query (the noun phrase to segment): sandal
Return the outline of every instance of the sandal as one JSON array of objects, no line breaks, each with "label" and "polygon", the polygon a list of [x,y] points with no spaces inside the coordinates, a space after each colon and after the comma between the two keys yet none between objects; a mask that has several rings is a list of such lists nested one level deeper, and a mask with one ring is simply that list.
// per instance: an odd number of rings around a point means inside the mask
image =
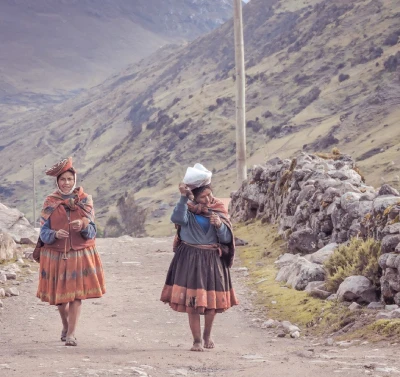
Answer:
[{"label": "sandal", "polygon": [[64,332],[64,331],[61,332],[61,336],[60,338],[62,342],[65,342],[66,341],[67,331]]},{"label": "sandal", "polygon": [[77,339],[74,337],[68,337],[70,338],[66,338],[66,342],[65,345],[68,346],[77,346]]}]

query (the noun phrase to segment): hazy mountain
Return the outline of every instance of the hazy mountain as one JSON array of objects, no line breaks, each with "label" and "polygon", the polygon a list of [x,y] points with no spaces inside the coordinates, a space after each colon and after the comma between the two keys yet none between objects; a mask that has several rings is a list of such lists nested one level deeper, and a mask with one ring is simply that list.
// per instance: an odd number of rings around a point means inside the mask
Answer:
[{"label": "hazy mountain", "polygon": [[232,6],[230,1],[198,0],[5,0],[0,2],[0,34],[2,38],[2,47],[0,51],[0,102],[4,111],[4,105],[22,106],[34,103],[43,104],[61,100],[76,93],[76,91],[99,83],[112,73],[150,54],[166,44],[177,43],[193,39],[208,32],[221,24],[232,15]]},{"label": "hazy mountain", "polygon": [[[234,53],[232,20],[221,27],[183,47],[165,47],[150,57],[125,69],[102,84],[43,115],[34,115],[5,124],[1,130],[4,136],[0,158],[7,163],[0,167],[3,180],[0,187],[6,203],[29,211],[30,204],[27,200],[30,191],[31,161],[35,158],[41,170],[60,156],[74,155],[85,187],[95,194],[95,199],[99,206],[99,221],[104,222],[115,209],[116,199],[126,191],[134,191],[143,203],[152,203],[153,215],[162,220],[175,196],[177,183],[182,177],[187,165],[198,161],[216,172],[214,181],[218,195],[228,195],[235,186],[235,150]],[[260,163],[274,156],[291,157],[302,151],[329,151],[334,145],[357,158],[369,184],[378,184],[383,180],[398,186],[400,137],[398,121],[400,114],[400,51],[399,38],[400,3],[387,0],[341,0],[334,2],[327,0],[299,1],[293,0],[252,0],[244,8],[247,73],[248,164]],[[49,181],[44,179],[39,196],[49,189]]]}]

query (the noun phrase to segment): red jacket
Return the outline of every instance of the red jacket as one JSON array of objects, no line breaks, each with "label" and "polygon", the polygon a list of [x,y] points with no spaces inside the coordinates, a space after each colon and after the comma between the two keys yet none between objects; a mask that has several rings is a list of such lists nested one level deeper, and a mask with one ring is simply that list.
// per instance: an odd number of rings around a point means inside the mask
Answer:
[{"label": "red jacket", "polygon": [[50,223],[51,229],[56,231],[62,229],[63,229],[69,232],[69,238],[56,239],[54,243],[44,245],[45,248],[63,252],[73,250],[81,250],[95,245],[95,239],[86,239],[81,235],[80,231],[73,230],[69,223],[75,220],[82,220],[84,229],[89,223],[89,219],[81,213],[82,211],[78,209],[69,211],[69,215],[63,205],[59,205],[53,212],[50,217]]}]

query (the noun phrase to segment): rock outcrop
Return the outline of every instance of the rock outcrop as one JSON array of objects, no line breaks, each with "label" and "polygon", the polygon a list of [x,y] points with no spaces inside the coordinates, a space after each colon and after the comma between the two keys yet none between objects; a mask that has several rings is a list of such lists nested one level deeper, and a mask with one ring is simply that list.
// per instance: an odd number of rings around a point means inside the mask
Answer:
[{"label": "rock outcrop", "polygon": [[[233,220],[245,221],[260,218],[262,222],[279,223],[279,233],[287,242],[287,249],[289,253],[306,256],[310,264],[323,263],[337,245],[343,243],[356,236],[365,238],[372,237],[382,242],[382,255],[379,262],[383,270],[382,284],[382,298],[388,302],[400,303],[400,196],[398,191],[386,184],[379,189],[366,185],[353,159],[334,150],[332,154],[319,156],[303,153],[294,160],[283,160],[275,158],[264,165],[258,165],[253,167],[249,177],[237,192],[233,193],[230,210]],[[289,278],[289,270],[299,269],[299,260],[280,274]],[[297,285],[299,287],[319,279],[310,278]]]},{"label": "rock outcrop", "polygon": [[9,234],[2,232],[0,232],[0,261],[10,260],[15,256],[16,244],[13,239]]},{"label": "rock outcrop", "polygon": [[23,244],[30,244],[35,245],[37,241],[39,233],[35,229],[18,209],[11,209],[4,205],[0,203],[0,231],[7,233],[13,238],[15,242]]}]

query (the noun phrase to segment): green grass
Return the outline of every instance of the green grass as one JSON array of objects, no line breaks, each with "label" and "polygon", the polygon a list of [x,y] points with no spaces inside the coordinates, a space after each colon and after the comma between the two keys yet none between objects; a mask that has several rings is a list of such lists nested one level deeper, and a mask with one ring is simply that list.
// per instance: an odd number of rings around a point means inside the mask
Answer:
[{"label": "green grass", "polygon": [[281,321],[287,320],[313,332],[326,331],[337,321],[337,314],[332,310],[339,305],[335,303],[321,300],[310,297],[306,292],[294,290],[275,280],[277,270],[274,264],[279,255],[283,253],[283,241],[278,238],[275,225],[262,224],[258,221],[246,224],[235,225],[236,236],[249,242],[249,246],[239,247],[238,256],[243,266],[247,267],[249,271],[248,285],[253,290],[257,291],[257,297],[254,304],[265,313],[266,317]]},{"label": "green grass", "polygon": [[245,240],[250,244],[238,248],[238,258],[243,266],[248,268],[249,273],[247,284],[250,290],[258,292],[253,302],[259,312],[265,314],[264,318],[270,318],[281,321],[287,320],[300,326],[303,334],[319,336],[333,334],[350,324],[354,323],[356,329],[338,337],[337,340],[366,339],[372,342],[386,340],[398,337],[400,333],[400,320],[383,320],[375,321],[376,311],[366,310],[351,312],[344,304],[316,299],[309,296],[303,291],[297,291],[275,281],[277,270],[274,263],[279,256],[285,252],[283,247],[284,243],[277,235],[277,226],[269,224],[263,224],[259,221],[235,224],[235,236]]},{"label": "green grass", "polygon": [[374,342],[389,341],[393,340],[398,341],[400,334],[400,319],[394,319],[390,320],[384,319],[380,319],[382,320],[372,321],[372,322],[345,336],[339,338],[345,340],[360,339],[367,340],[370,342]]}]

